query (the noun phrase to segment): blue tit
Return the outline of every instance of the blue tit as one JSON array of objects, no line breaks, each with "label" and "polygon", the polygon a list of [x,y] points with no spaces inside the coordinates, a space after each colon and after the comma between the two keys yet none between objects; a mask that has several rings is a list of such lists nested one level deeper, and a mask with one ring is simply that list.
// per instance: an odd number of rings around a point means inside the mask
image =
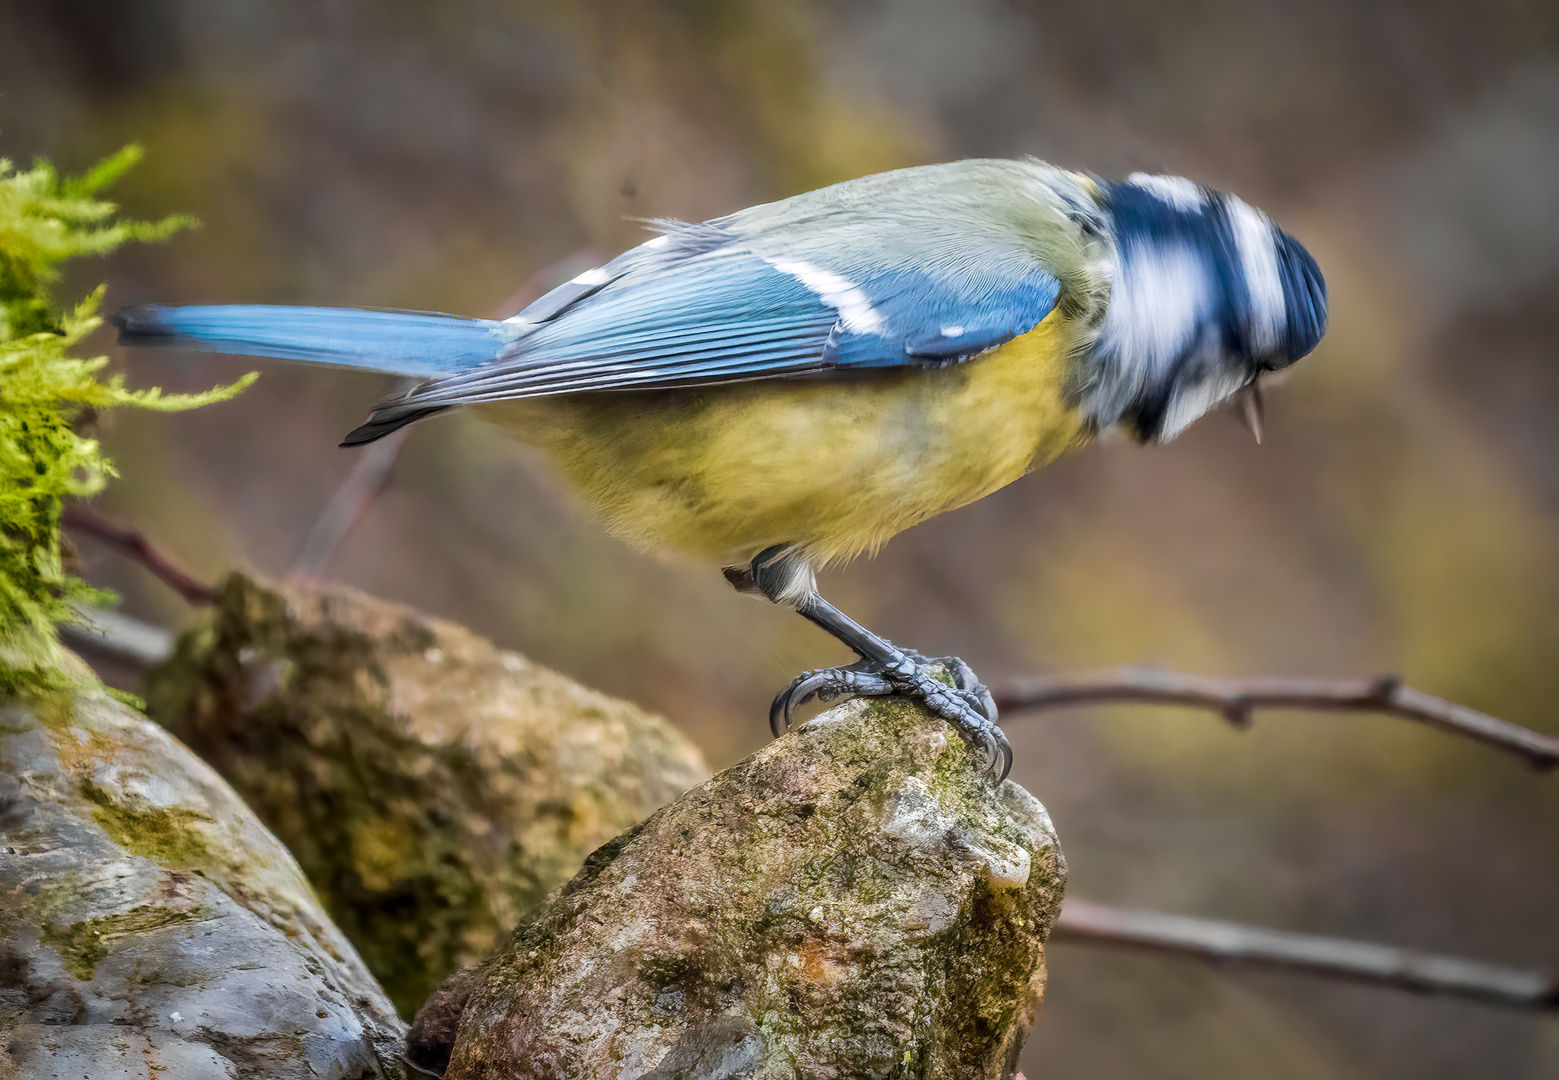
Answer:
[{"label": "blue tit", "polygon": [[958,728],[981,770],[999,782],[1012,762],[990,695],[961,661],[945,660],[953,685],[934,677],[934,663],[868,632],[818,595],[814,568],[874,551],[902,529],[990,494],[1105,429],[1121,425],[1142,442],[1167,441],[1221,401],[1254,398],[1259,379],[1311,352],[1325,331],[1327,292],[1316,262],[1294,239],[1245,202],[1176,177],[1135,174],[1118,184],[1029,160],[969,160],[877,174],[703,222],[653,221],[654,238],[544,295],[515,317],[501,321],[421,313],[280,306],[131,307],[116,316],[122,341],[366,368],[418,379],[344,439],[352,447],[454,406],[467,406],[545,451],[610,530],[632,543],[720,561],[734,586],[792,608],[851,648],[859,663],[805,674],[777,697],[770,718],[777,733],[807,699],[880,694],[910,694]]}]

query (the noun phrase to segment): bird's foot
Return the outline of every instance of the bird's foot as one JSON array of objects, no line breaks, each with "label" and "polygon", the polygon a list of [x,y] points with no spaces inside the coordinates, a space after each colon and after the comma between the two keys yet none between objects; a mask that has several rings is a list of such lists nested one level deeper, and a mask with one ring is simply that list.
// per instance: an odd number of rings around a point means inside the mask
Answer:
[{"label": "bird's foot", "polygon": [[[805,672],[776,697],[770,712],[771,729],[777,737],[790,727],[794,712],[814,698],[825,703],[847,698],[898,695],[912,697],[953,726],[970,747],[980,771],[996,785],[1005,779],[1012,765],[1012,748],[998,725],[995,701],[967,664],[957,657],[930,659],[913,652],[898,649],[896,661],[863,660],[848,666]],[[934,677],[931,671],[940,666],[949,673],[954,683],[950,687]]]}]

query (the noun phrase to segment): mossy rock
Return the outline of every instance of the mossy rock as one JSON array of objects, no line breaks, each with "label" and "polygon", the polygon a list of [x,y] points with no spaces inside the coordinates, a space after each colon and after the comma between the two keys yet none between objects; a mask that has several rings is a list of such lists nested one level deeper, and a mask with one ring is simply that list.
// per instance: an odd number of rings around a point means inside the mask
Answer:
[{"label": "mossy rock", "polygon": [[592,855],[581,871],[486,964],[455,976],[418,1017],[408,1042],[411,1059],[457,1080],[485,1077],[798,1080],[823,1076],[1001,1080],[1010,1076],[1044,990],[1044,943],[1060,907],[1066,869],[1047,814],[1033,797],[1010,781],[994,789],[976,773],[966,747],[943,722],[905,701],[879,700],[836,708],[695,789]]},{"label": "mossy rock", "polygon": [[326,915],[294,859],[218,775],[156,725],[106,694],[85,671],[67,659],[60,682],[42,699],[14,693],[0,699],[0,1077],[255,1078],[300,1076],[400,1077],[403,1025],[364,963]]},{"label": "mossy rock", "polygon": [[147,678],[148,712],[217,768],[293,851],[334,917],[407,1016],[447,974],[495,949],[526,912],[576,871],[588,853],[709,775],[697,750],[669,725],[629,704],[589,690],[453,624],[337,586],[266,586],[234,574],[207,622],[181,639],[174,657]]}]

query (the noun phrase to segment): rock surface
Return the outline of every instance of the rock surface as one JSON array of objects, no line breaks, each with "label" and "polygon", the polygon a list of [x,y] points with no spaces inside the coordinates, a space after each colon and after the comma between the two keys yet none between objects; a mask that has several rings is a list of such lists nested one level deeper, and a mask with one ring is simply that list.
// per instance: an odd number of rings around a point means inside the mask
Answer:
[{"label": "rock surface", "polygon": [[102,692],[82,669],[82,690],[36,700],[0,699],[0,1078],[92,1080],[325,1077],[362,1079],[403,1075],[398,1057],[404,1026],[358,955],[324,913],[295,861],[219,776],[160,728]]},{"label": "rock surface", "polygon": [[216,767],[292,850],[333,917],[407,1016],[445,975],[492,952],[528,910],[575,873],[589,852],[710,775],[698,751],[667,723],[628,704],[582,687],[456,626],[339,586],[267,588],[238,575],[229,579],[209,624],[181,640],[177,654],[147,682],[148,712]]},{"label": "rock surface", "polygon": [[692,791],[590,856],[583,869],[488,962],[451,980],[416,1020],[410,1045],[414,1062],[447,1070],[449,1080],[504,1076],[654,1080],[907,1077],[965,1079],[1009,1077],[1044,988],[1044,941],[1060,905],[1065,867],[1047,815],[1036,799],[1010,781],[994,791],[975,775],[963,743],[942,723],[904,702],[842,705]]}]

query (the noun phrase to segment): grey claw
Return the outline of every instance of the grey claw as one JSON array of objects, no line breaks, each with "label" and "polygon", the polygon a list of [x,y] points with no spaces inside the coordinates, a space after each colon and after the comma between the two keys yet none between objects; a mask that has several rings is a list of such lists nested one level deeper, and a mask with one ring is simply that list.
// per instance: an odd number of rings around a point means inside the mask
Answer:
[{"label": "grey claw", "polygon": [[990,718],[982,716],[977,697],[967,692],[952,692],[948,696],[964,706],[963,710],[933,708],[947,719],[969,746],[978,771],[987,777],[994,786],[999,786],[1006,778],[1012,766],[1013,754],[1010,744],[1001,729]]},{"label": "grey claw", "polygon": [[959,733],[968,745],[977,770],[988,779],[993,786],[998,786],[1008,777],[1013,761],[1013,754],[1010,744],[999,727],[991,725],[986,727],[959,729]]},{"label": "grey claw", "polygon": [[1004,782],[1009,774],[1013,763],[1013,751],[1009,742],[1000,728],[993,727],[989,734],[997,745],[997,750],[1000,756],[1000,765],[999,770],[995,767],[996,762],[992,760],[985,774],[992,779],[993,786],[998,786]]},{"label": "grey claw", "polygon": [[769,720],[772,734],[777,738],[789,730],[792,725],[792,717],[795,710],[816,695],[820,686],[820,672],[806,672],[777,696],[771,705]]},{"label": "grey claw", "polygon": [[769,712],[769,722],[773,738],[779,738],[788,727],[788,717],[789,711],[787,700],[790,694],[790,688],[788,687],[774,697]]}]

